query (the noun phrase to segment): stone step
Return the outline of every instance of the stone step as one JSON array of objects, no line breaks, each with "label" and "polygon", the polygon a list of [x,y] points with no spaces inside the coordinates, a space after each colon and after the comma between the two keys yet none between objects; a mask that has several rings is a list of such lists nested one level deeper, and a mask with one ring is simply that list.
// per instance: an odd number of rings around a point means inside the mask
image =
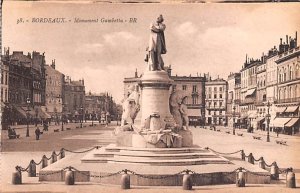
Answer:
[{"label": "stone step", "polygon": [[199,147],[175,148],[145,148],[127,147],[119,147],[112,145],[108,145],[105,149],[106,152],[119,152],[123,151],[130,152],[128,151],[137,152],[147,152],[159,154],[167,154],[186,153],[205,152],[210,152],[207,150],[203,149]]},{"label": "stone step", "polygon": [[186,153],[166,154],[155,154],[147,152],[114,152],[116,153],[108,152],[97,152],[99,153],[94,153],[94,157],[113,157],[118,158],[122,157],[136,159],[146,159],[151,160],[156,159],[154,160],[171,159],[183,159],[202,158],[217,158],[218,156],[214,154],[208,153]]},{"label": "stone step", "polygon": [[231,164],[231,162],[230,161],[218,158],[204,158],[186,159],[166,160],[157,160],[137,159],[129,159],[109,157],[106,158],[102,157],[103,158],[85,159],[81,159],[82,163],[110,163],[129,164],[133,164],[162,166],[174,166],[191,165],[195,165],[214,164]]}]

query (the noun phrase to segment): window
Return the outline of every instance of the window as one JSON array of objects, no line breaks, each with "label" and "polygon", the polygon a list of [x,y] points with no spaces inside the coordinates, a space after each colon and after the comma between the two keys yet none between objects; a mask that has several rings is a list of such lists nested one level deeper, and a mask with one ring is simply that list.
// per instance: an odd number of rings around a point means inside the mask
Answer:
[{"label": "window", "polygon": [[219,87],[219,91],[222,92],[222,87]]},{"label": "window", "polygon": [[1,88],[1,102],[3,102],[3,88]]},{"label": "window", "polygon": [[193,92],[197,92],[197,85],[193,85]]},{"label": "window", "polygon": [[4,80],[3,76],[4,74],[2,70],[1,75],[1,84],[3,84],[3,80]]},{"label": "window", "polygon": [[211,88],[210,86],[209,89],[210,93],[212,89]]},{"label": "window", "polygon": [[211,98],[211,94],[209,94],[208,96],[209,100]]},{"label": "window", "polygon": [[198,97],[197,96],[193,96],[192,100],[192,104],[198,104]]},{"label": "window", "polygon": [[182,85],[182,90],[186,90],[187,86],[186,85]]},{"label": "window", "polygon": [[223,104],[222,102],[218,103],[220,104],[220,108]]},{"label": "window", "polygon": [[172,90],[175,91],[176,89],[176,85],[173,85]]},{"label": "window", "polygon": [[217,92],[217,87],[214,87],[214,91]]},{"label": "window", "polygon": [[208,114],[211,115],[211,111],[209,110],[208,109]]},{"label": "window", "polygon": [[219,98],[222,98],[222,94],[218,95],[221,97]]},{"label": "window", "polygon": [[217,94],[214,94],[214,98],[216,99],[217,98]]}]

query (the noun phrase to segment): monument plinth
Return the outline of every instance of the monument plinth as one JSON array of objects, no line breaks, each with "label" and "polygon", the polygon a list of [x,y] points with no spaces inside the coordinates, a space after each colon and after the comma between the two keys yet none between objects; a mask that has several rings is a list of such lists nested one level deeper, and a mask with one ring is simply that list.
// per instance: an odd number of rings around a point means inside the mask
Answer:
[{"label": "monument plinth", "polygon": [[146,119],[150,117],[153,113],[156,113],[160,115],[160,117],[164,119],[172,117],[169,108],[170,87],[172,84],[173,80],[170,79],[167,72],[165,71],[146,71],[142,76],[139,85],[141,89],[141,100],[142,98],[141,111],[142,116],[141,121],[141,125],[144,125]]}]

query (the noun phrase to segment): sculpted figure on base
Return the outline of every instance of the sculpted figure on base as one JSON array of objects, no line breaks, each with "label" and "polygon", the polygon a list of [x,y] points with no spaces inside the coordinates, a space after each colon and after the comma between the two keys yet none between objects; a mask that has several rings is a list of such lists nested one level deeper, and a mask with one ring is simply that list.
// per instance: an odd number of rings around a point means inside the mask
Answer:
[{"label": "sculpted figure on base", "polygon": [[139,98],[139,94],[137,90],[137,87],[133,86],[129,89],[128,97],[124,100],[122,107],[123,105],[123,111],[122,115],[121,126],[123,126],[129,124],[133,124],[137,114],[138,113],[140,109]]},{"label": "sculpted figure on base", "polygon": [[170,104],[170,112],[174,118],[174,119],[176,123],[176,127],[177,131],[182,129],[187,130],[188,128],[189,121],[187,111],[186,101],[187,97],[184,93],[183,91],[176,91],[171,94],[169,102]]}]

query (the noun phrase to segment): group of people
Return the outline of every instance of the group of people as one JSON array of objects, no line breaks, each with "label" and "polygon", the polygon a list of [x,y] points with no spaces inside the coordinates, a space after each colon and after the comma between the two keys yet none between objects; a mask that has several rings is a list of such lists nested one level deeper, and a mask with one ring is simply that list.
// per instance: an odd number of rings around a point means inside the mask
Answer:
[{"label": "group of people", "polygon": [[9,139],[14,139],[19,137],[19,134],[18,136],[14,128],[8,127],[8,135]]}]

